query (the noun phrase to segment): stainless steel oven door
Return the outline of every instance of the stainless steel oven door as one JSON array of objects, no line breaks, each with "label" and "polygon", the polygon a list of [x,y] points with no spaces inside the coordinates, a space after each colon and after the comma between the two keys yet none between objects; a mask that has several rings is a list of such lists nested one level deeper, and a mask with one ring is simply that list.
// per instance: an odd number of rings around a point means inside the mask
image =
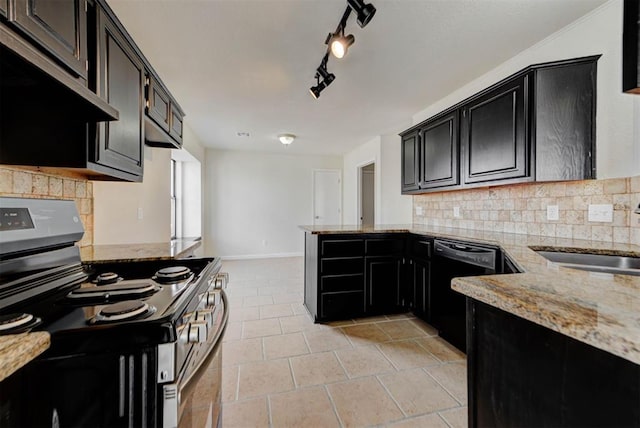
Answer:
[{"label": "stainless steel oven door", "polygon": [[222,373],[222,340],[228,317],[227,300],[223,291],[222,298],[223,305],[217,306],[213,328],[207,333],[207,341],[198,344],[193,347],[183,369],[178,375],[175,383],[162,385],[161,396],[161,412],[162,424],[163,428],[216,427],[221,426],[221,395]]}]

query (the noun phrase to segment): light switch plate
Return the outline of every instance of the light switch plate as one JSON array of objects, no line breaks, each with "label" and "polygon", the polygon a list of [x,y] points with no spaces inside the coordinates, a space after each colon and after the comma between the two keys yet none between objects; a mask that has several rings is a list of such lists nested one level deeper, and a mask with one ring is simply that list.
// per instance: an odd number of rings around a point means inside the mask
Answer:
[{"label": "light switch plate", "polygon": [[609,223],[613,221],[613,208],[612,204],[589,204],[588,209],[588,222],[607,222]]},{"label": "light switch plate", "polygon": [[423,207],[421,206],[417,206],[416,205],[415,210],[416,215],[420,216],[423,215]]},{"label": "light switch plate", "polygon": [[453,208],[453,217],[456,218],[460,218],[460,207],[456,206],[454,207]]},{"label": "light switch plate", "polygon": [[559,220],[559,210],[558,205],[548,205],[547,208],[547,220],[555,221]]}]

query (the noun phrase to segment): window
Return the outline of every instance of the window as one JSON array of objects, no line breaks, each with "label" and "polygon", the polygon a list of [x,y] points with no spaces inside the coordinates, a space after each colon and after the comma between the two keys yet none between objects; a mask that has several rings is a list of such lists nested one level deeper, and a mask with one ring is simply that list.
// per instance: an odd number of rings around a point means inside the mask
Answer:
[{"label": "window", "polygon": [[178,162],[171,158],[171,188],[170,192],[171,204],[171,239],[175,239],[177,236],[177,220],[178,216],[177,209],[177,190],[178,186],[177,179],[177,175],[176,171]]}]

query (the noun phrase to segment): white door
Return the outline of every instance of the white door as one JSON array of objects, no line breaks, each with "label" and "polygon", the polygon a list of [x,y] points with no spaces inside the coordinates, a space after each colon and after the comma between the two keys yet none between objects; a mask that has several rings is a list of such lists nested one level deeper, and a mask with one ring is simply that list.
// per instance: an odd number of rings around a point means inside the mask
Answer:
[{"label": "white door", "polygon": [[341,225],[341,170],[314,170],[313,175],[313,225]]}]

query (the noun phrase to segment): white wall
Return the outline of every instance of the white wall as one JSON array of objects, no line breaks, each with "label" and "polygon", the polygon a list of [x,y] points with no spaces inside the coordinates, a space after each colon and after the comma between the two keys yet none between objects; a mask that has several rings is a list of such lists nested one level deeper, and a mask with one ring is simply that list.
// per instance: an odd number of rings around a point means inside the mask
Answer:
[{"label": "white wall", "polygon": [[206,254],[229,258],[242,257],[264,257],[304,254],[304,235],[297,225],[312,224],[312,170],[317,169],[342,169],[341,157],[330,156],[303,156],[206,149],[206,173],[205,218],[204,233]]},{"label": "white wall", "polygon": [[[145,147],[143,183],[113,182],[105,182],[97,181],[93,183],[94,201],[94,245],[168,242],[170,238],[170,168],[171,150],[160,148]],[[138,218],[138,209],[142,210],[142,219]]]},{"label": "white wall", "polygon": [[634,138],[636,147],[640,144],[640,137],[634,129],[640,119],[640,114],[634,107],[636,96],[621,93],[622,35],[622,0],[612,0],[606,4],[518,55],[413,116],[413,123],[416,124],[521,69],[532,64],[599,54],[603,56],[598,60],[597,81],[596,164],[598,178],[628,177],[640,174],[640,152],[634,148]]},{"label": "white wall", "polygon": [[344,155],[343,178],[343,223],[347,225],[358,225],[358,171],[360,167],[371,162],[375,162],[375,224],[410,224],[412,220],[412,196],[401,195],[400,183],[401,177],[401,150],[400,137],[396,135],[386,135],[377,137],[351,151]]}]

